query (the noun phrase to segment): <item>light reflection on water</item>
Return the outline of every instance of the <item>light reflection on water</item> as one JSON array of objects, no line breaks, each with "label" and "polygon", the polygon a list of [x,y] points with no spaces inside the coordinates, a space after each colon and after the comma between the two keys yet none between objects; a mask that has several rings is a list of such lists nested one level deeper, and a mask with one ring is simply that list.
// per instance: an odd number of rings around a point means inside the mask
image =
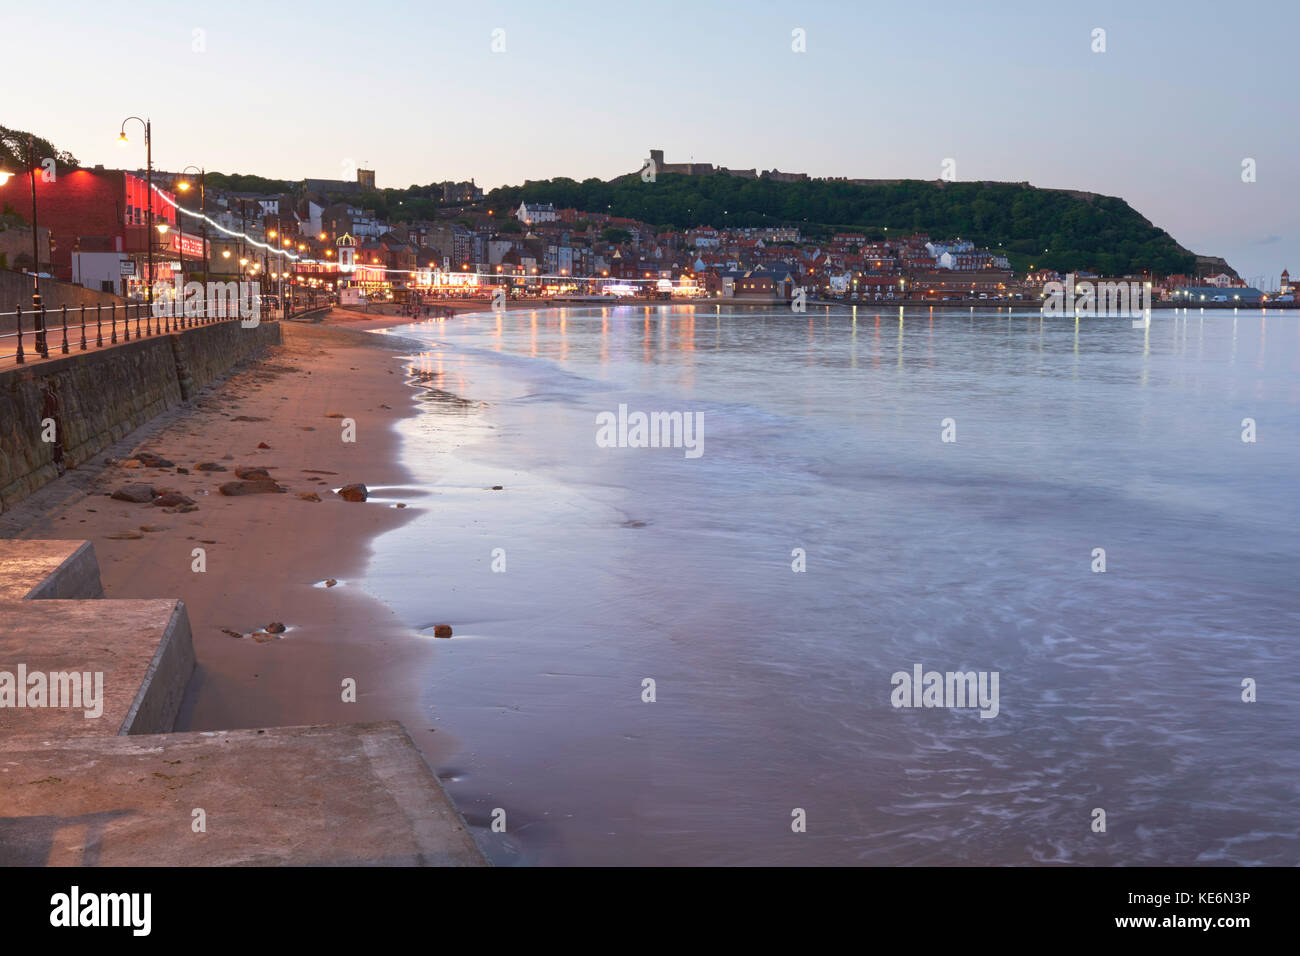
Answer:
[{"label": "light reflection on water", "polygon": [[[995,311],[751,310],[681,306],[488,313],[400,330],[430,345],[413,363],[422,373],[424,414],[403,423],[409,469],[432,492],[411,522],[379,539],[366,583],[413,627],[453,624],[423,682],[428,704],[464,747],[444,783],[473,824],[505,808],[510,835],[478,834],[496,860],[553,863],[1191,864],[1300,862],[1296,836],[1300,662],[1294,642],[1300,347],[1296,312],[1157,313],[1146,331],[1125,320],[1054,320]],[[1000,712],[892,709],[890,675],[919,663],[927,669],[1000,672]],[[597,448],[594,417],[621,404],[646,411],[704,412],[704,457],[688,460],[680,449]],[[1240,702],[1245,677],[1259,681],[1259,703]],[[1094,807],[1107,810],[1108,832],[1089,832]],[[792,809],[807,810],[808,833],[791,833]],[[792,549],[806,549],[807,573],[791,572]],[[1258,442],[1242,443],[1242,419],[1257,421]],[[1090,571],[1095,547],[1106,548],[1107,573]],[[957,442],[940,442],[942,419],[954,419]],[[645,677],[656,681],[656,703],[640,700]]]}]

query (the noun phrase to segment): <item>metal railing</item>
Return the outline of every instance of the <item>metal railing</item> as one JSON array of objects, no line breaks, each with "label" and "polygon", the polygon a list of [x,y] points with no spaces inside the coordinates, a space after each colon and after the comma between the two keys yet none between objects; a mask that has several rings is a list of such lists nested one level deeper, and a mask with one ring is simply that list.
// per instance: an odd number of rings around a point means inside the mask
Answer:
[{"label": "metal railing", "polygon": [[[9,348],[0,352],[0,362],[14,361],[23,365],[30,359],[50,358],[51,353],[68,355],[72,352],[103,348],[137,339],[172,334],[203,325],[246,320],[230,302],[211,302],[204,300],[198,314],[184,314],[184,310],[170,308],[161,315],[155,315],[152,304],[145,302],[115,303],[33,310],[16,306],[12,312],[0,312],[0,327],[7,327],[9,318],[13,320],[13,330],[0,333],[0,349]],[[253,313],[261,321],[273,321],[311,310],[311,305],[286,316],[275,309],[264,315],[259,304]]]}]

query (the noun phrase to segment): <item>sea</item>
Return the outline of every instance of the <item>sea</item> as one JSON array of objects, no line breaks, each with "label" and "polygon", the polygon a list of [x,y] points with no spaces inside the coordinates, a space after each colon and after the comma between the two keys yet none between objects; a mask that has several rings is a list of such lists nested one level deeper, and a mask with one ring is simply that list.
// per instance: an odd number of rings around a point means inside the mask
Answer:
[{"label": "sea", "polygon": [[[403,675],[457,751],[434,768],[490,860],[500,865],[1300,865],[1300,312],[1250,310],[1156,311],[1149,323],[991,308],[767,307],[657,303],[464,314],[389,330],[420,345],[402,359],[419,413],[399,424],[414,516],[376,540],[363,585],[433,649],[422,672]],[[452,639],[434,638],[434,624],[451,624]]]}]

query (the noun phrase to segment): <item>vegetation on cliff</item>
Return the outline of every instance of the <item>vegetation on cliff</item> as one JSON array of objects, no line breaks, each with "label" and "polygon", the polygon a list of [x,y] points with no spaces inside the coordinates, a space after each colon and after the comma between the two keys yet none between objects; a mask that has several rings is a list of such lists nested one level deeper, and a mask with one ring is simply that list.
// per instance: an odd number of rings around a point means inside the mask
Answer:
[{"label": "vegetation on cliff", "polygon": [[1151,272],[1162,274],[1194,271],[1195,257],[1121,199],[1008,183],[942,183],[918,181],[865,185],[819,179],[789,183],[717,173],[707,176],[662,174],[648,184],[635,174],[611,181],[556,179],[491,190],[486,200],[500,214],[516,208],[522,202],[551,202],[558,208],[570,208],[641,220],[663,228],[797,226],[808,237],[821,240],[835,232],[856,231],[878,239],[923,232],[937,238],[964,238],[996,251],[1005,251],[1014,268],[1085,269],[1106,275]]}]

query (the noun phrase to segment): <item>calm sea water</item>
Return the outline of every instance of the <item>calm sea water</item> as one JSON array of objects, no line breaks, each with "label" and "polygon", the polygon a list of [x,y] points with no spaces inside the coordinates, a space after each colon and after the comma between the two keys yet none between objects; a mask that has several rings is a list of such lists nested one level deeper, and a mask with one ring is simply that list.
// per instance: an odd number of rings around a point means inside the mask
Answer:
[{"label": "calm sea water", "polygon": [[[1300,598],[1296,589],[1300,432],[1300,320],[1295,313],[1157,313],[1146,331],[1125,320],[1056,319],[994,311],[744,310],[659,306],[482,314],[398,330],[428,345],[414,361],[426,383],[421,415],[403,423],[404,452],[422,490],[415,520],[378,540],[366,584],[414,629],[450,622],[456,637],[437,644],[430,672],[412,675],[432,717],[463,746],[441,775],[496,862],[608,864],[1300,864]],[[891,674],[924,670],[999,672],[999,714],[984,720],[975,709],[893,708]],[[689,459],[680,448],[599,448],[598,413],[628,410],[703,412],[703,456]],[[1242,702],[1243,679],[1257,681],[1257,703]],[[506,833],[488,828],[496,809],[505,811]],[[942,420],[952,419],[956,442],[941,442]],[[1106,811],[1106,832],[1093,832],[1094,808]],[[1106,572],[1093,572],[1095,548],[1105,548]],[[1242,442],[1245,418],[1255,420],[1256,441]],[[792,571],[795,548],[806,553],[806,572]],[[644,679],[655,681],[655,702],[642,701]],[[806,814],[806,833],[792,830],[796,809]]]}]

